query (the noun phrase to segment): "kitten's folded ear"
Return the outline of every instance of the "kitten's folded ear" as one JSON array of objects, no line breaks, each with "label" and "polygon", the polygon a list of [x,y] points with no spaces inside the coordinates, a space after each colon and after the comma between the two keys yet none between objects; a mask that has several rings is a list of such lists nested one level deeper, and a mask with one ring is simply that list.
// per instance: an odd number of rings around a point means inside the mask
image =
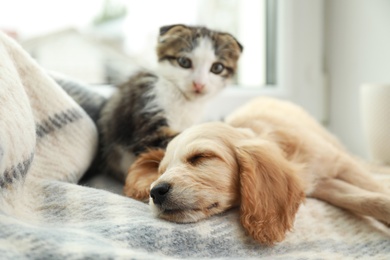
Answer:
[{"label": "kitten's folded ear", "polygon": [[171,29],[178,26],[185,27],[186,27],[185,25],[181,24],[176,24],[172,25],[169,25],[160,27],[160,36],[164,35],[166,33]]},{"label": "kitten's folded ear", "polygon": [[238,45],[239,48],[242,53],[244,48],[243,46],[236,38],[232,36],[235,41]]}]

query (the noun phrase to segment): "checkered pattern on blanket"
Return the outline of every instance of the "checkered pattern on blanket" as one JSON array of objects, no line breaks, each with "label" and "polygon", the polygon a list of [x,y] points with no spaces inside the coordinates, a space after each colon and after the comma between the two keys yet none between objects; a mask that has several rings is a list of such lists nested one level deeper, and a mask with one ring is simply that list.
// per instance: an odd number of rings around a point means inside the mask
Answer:
[{"label": "checkered pattern on blanket", "polygon": [[[176,224],[153,218],[146,204],[103,190],[80,186],[76,184],[91,162],[97,147],[97,131],[91,119],[16,43],[0,33],[0,259],[162,259],[201,258],[236,259],[240,258],[297,259],[349,259],[360,258],[386,259],[390,254],[390,232],[384,226],[369,219],[361,218],[317,200],[308,199],[298,212],[294,231],[289,233],[285,241],[273,247],[264,247],[253,242],[239,225],[237,209],[195,224]],[[389,183],[389,177],[382,174],[383,181]]]}]

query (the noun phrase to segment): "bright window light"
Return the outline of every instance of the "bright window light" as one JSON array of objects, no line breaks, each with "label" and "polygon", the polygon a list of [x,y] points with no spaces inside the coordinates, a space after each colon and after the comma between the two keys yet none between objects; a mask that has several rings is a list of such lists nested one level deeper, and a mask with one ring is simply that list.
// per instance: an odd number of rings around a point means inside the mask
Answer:
[{"label": "bright window light", "polygon": [[[118,44],[110,44],[119,48],[129,57],[129,61],[136,64],[132,68],[139,66],[149,67],[155,65],[156,59],[154,51],[159,27],[165,25],[181,23],[185,24],[206,26],[213,29],[229,32],[235,36],[245,48],[239,64],[235,85],[242,87],[253,87],[257,88],[267,85],[267,77],[268,65],[266,51],[266,2],[271,0],[263,0],[259,1],[249,0],[144,0],[61,0],[57,1],[47,0],[14,0],[0,2],[0,30],[16,33],[22,44],[41,65],[47,68],[80,77],[91,83],[103,83],[109,78],[104,75],[93,78],[96,73],[104,74],[108,70],[113,70],[113,65],[118,55],[101,57],[97,60],[87,60],[91,57],[98,59],[100,48],[88,48],[88,43],[83,42],[74,35],[69,35],[73,32],[65,29],[73,28],[90,38],[94,34],[101,40],[103,35],[112,35],[111,39],[118,40]],[[125,15],[117,19],[106,19],[106,13],[114,8],[121,8],[125,11]],[[61,36],[56,43],[53,35]],[[102,18],[100,24],[96,22],[99,17]],[[78,58],[80,65],[74,63]],[[111,52],[105,49],[100,52]],[[62,34],[55,33],[63,30]],[[81,48],[77,52],[74,48]],[[92,52],[88,56],[87,51]],[[62,53],[57,52],[61,49]]]}]

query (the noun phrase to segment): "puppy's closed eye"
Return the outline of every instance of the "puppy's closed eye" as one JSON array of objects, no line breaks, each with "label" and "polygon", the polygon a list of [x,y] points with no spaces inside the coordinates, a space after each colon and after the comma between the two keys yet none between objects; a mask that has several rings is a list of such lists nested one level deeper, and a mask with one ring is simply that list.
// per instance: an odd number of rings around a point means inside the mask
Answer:
[{"label": "puppy's closed eye", "polygon": [[205,152],[201,152],[203,153],[196,153],[191,155],[187,157],[187,162],[193,166],[197,166],[203,163],[207,160],[215,158],[218,158],[218,156],[217,156],[213,153]]}]

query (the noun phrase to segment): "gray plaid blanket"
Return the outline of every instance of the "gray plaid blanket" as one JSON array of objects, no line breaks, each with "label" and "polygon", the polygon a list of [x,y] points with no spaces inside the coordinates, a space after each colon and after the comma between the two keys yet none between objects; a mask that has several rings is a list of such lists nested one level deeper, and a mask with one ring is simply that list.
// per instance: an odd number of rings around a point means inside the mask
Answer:
[{"label": "gray plaid blanket", "polygon": [[[237,211],[233,210],[195,224],[176,224],[157,219],[149,211],[148,205],[122,196],[104,189],[83,186],[76,184],[92,161],[97,148],[97,131],[91,119],[77,103],[54,81],[13,41],[0,33],[0,259],[180,259],[184,258],[245,259],[255,258],[276,259],[387,259],[390,254],[390,232],[386,227],[370,219],[359,217],[320,201],[308,199],[298,212],[294,230],[288,234],[286,240],[272,247],[265,247],[257,244],[247,237],[239,224]],[[389,184],[390,175],[377,174],[378,178]],[[110,182],[102,182],[109,186]]]}]

